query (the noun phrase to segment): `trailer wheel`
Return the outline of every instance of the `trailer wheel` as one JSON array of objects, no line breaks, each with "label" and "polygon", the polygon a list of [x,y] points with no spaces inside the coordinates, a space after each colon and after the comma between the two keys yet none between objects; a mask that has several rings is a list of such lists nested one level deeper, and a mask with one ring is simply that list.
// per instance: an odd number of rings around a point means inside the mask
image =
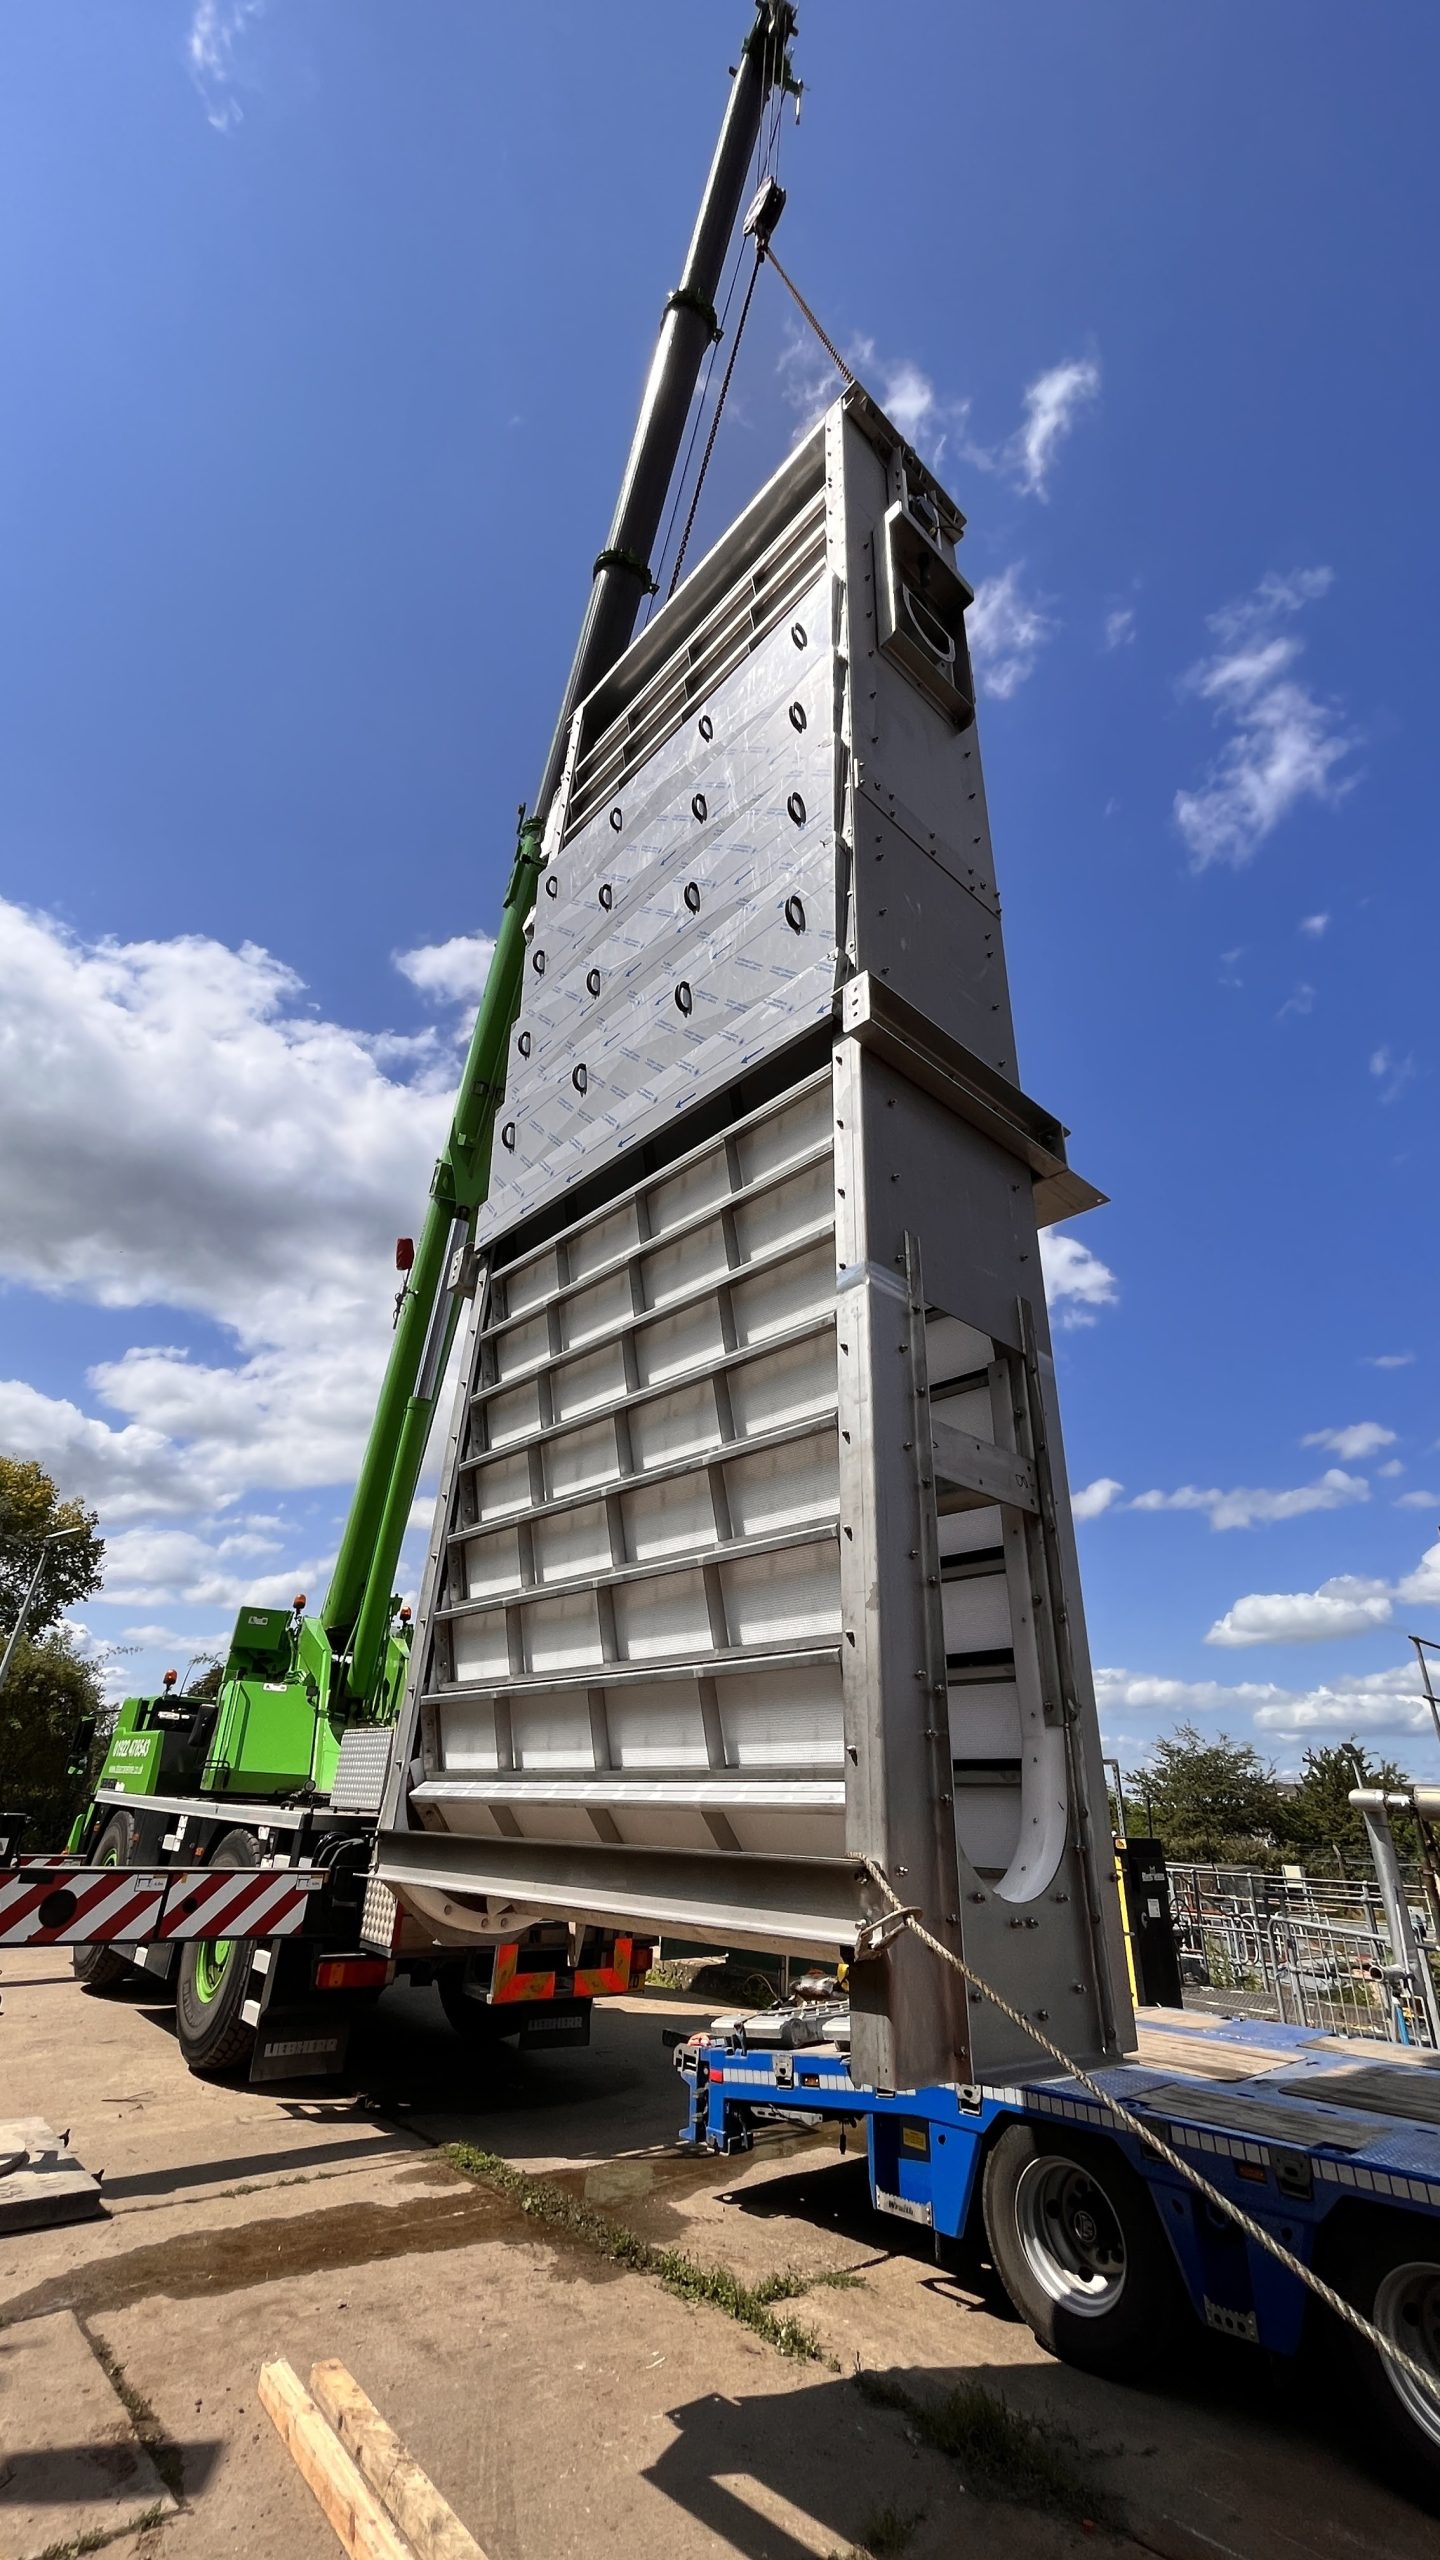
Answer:
[{"label": "trailer wheel", "polygon": [[1325,2270],[1338,2291],[1434,2379],[1427,2388],[1343,2323],[1326,2324],[1341,2402],[1352,2420],[1356,2401],[1382,2441],[1389,2476],[1398,2470],[1409,2493],[1434,2510],[1440,2509],[1440,2224],[1424,2216],[1358,2214],[1345,2228]]},{"label": "trailer wheel", "polygon": [[[177,1971],[176,2014],[178,2044],[190,2070],[198,2074],[226,2074],[248,2059],[255,2033],[241,2016],[249,1982],[249,1940],[195,1939],[184,1944]],[[247,1832],[236,1830],[222,1837],[208,1862],[215,1867],[254,1867],[260,1862],[256,1843]]]},{"label": "trailer wheel", "polygon": [[984,2226],[994,2265],[1012,2302],[1042,2345],[1066,2362],[1118,2379],[1153,2370],[1167,2337],[1178,2335],[1185,2323],[1186,2303],[1170,2249],[1147,2188],[1113,2143],[1014,2123],[1003,2130],[986,2157],[982,2201]]},{"label": "trailer wheel", "polygon": [[[133,1970],[128,1957],[110,1944],[77,1945],[72,1951],[73,1976],[94,1996],[107,1996],[121,1986]],[[98,1842],[93,1862],[96,1867],[125,1867],[135,1863],[139,1828],[132,1813],[120,1808],[112,1815]]]}]

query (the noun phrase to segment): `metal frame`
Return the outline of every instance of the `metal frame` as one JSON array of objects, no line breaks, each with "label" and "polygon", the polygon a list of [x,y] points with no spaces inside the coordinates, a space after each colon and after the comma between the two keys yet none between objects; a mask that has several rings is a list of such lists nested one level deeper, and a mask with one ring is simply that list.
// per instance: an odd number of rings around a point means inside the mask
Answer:
[{"label": "metal frame", "polygon": [[[870,1859],[942,1934],[1078,2054],[1105,2057],[1129,2040],[1114,1884],[1092,1836],[1102,1783],[1046,1331],[1037,1224],[1100,1198],[1067,1164],[1064,1128],[1019,1088],[976,733],[877,623],[875,547],[905,511],[907,555],[950,578],[960,519],[863,392],[839,403],[578,712],[555,810],[507,1079],[507,1137],[482,1227],[488,1273],[450,1443],[380,1854],[385,1881],[406,1888],[834,1958],[868,1932],[853,1978],[856,2075],[889,2088],[1016,2064],[1024,2040],[908,1936],[881,1944]],[[735,1508],[738,1468],[756,1458],[776,1477],[772,1510]],[[774,1607],[735,1615],[745,1577],[790,1576]],[[829,1076],[806,1071],[814,1024],[830,1020]],[[806,1370],[790,1405],[763,1396],[790,1360]]]}]

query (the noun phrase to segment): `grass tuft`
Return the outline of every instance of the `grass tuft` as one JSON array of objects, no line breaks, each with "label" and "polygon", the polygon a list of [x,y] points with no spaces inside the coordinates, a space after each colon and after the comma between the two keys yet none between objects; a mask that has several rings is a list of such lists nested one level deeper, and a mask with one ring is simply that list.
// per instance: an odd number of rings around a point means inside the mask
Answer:
[{"label": "grass tuft", "polygon": [[446,2147],[446,2155],[461,2173],[515,2200],[525,2214],[540,2224],[561,2232],[620,2267],[649,2276],[682,2301],[710,2304],[759,2336],[783,2355],[794,2359],[830,2363],[812,2330],[789,2316],[777,2316],[771,2305],[795,2298],[806,2290],[806,2279],[782,2270],[751,2285],[724,2268],[707,2267],[680,2250],[657,2247],[615,2220],[576,2199],[549,2180],[533,2177],[494,2154],[463,2142]]},{"label": "grass tuft", "polygon": [[58,2541],[45,2546],[36,2556],[36,2560],[82,2560],[122,2539],[144,2535],[158,2529],[166,2520],[168,2510],[155,2504],[127,2523],[97,2528],[66,2541]]},{"label": "grass tuft", "polygon": [[979,2495],[1039,2509],[1076,2522],[1117,2522],[1114,2502],[1094,2484],[1091,2455],[1067,2429],[1043,2427],[978,2382],[961,2383],[938,2400],[920,2399],[895,2380],[863,2372],[856,2374],[857,2386],[869,2402],[902,2413],[920,2441],[957,2462],[969,2484]]}]

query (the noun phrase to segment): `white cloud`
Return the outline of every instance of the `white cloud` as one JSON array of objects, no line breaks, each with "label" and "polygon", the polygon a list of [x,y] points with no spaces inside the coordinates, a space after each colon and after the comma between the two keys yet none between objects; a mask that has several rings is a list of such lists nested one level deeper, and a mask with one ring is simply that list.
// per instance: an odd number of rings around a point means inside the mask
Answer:
[{"label": "white cloud", "polygon": [[1050,368],[1029,385],[1024,395],[1022,423],[1011,446],[1013,464],[1022,489],[1043,499],[1047,496],[1047,479],[1062,443],[1070,434],[1081,412],[1099,397],[1100,369],[1093,359],[1069,359]]},{"label": "white cloud", "polygon": [[[842,385],[834,367],[815,338],[796,321],[788,329],[776,363],[782,399],[797,415],[795,434],[797,442],[814,425],[841,392]],[[861,349],[867,362],[873,355],[873,341],[864,340],[850,344],[846,354],[856,372],[861,371]]]},{"label": "white cloud", "polygon": [[437,1001],[477,1005],[484,989],[495,945],[493,937],[478,934],[454,936],[439,944],[423,945],[393,955],[396,967],[423,994]]},{"label": "white cloud", "polygon": [[236,77],[236,45],[250,23],[263,14],[267,0],[197,0],[185,42],[185,56],[210,124],[219,131],[229,130],[243,120],[243,111],[232,90]]},{"label": "white cloud", "polygon": [[1258,1708],[1254,1720],[1259,1731],[1303,1742],[1318,1735],[1369,1732],[1428,1735],[1431,1730],[1430,1717],[1413,1668],[1374,1673],[1345,1683],[1322,1686],[1308,1693],[1285,1695]]},{"label": "white cloud", "polygon": [[1440,1542],[1426,1550],[1415,1569],[1392,1584],[1371,1577],[1335,1576],[1311,1592],[1248,1594],[1237,1600],[1207,1633],[1206,1642],[1225,1645],[1318,1640],[1374,1631],[1393,1622],[1397,1603],[1407,1608],[1440,1607]]},{"label": "white cloud", "polygon": [[[366,1035],[316,1018],[294,973],[254,945],[235,951],[196,935],[146,943],[82,942],[48,919],[0,903],[7,969],[0,995],[0,1280],[107,1307],[172,1308],[210,1320],[232,1348],[202,1355],[143,1339],[89,1374],[102,1415],[14,1380],[0,1383],[0,1443],[38,1456],[102,1510],[102,1526],[233,1509],[251,1486],[286,1488],[352,1480],[389,1345],[395,1232],[413,1227],[448,1114],[452,1073],[425,1045]],[[145,1587],[168,1599],[163,1573],[146,1570]]]},{"label": "white cloud", "polygon": [[1126,1507],[1139,1512],[1188,1511],[1205,1513],[1214,1530],[1229,1530],[1336,1509],[1369,1500],[1368,1482],[1334,1467],[1308,1485],[1278,1489],[1259,1488],[1207,1489],[1187,1485],[1168,1492],[1154,1488],[1135,1497]]},{"label": "white cloud", "polygon": [[1241,1597],[1209,1630],[1204,1641],[1215,1645],[1237,1647],[1268,1643],[1320,1640],[1370,1633],[1391,1623],[1393,1604],[1386,1584],[1353,1576],[1333,1577],[1313,1592],[1257,1593]]},{"label": "white cloud", "polygon": [[1364,1363],[1380,1370],[1397,1370],[1414,1364],[1417,1356],[1413,1350],[1400,1353],[1368,1356]]},{"label": "white cloud", "polygon": [[223,1655],[228,1642],[229,1632],[228,1628],[197,1637],[191,1632],[182,1632],[161,1624],[143,1624],[125,1627],[121,1632],[136,1648],[169,1650],[183,1655],[186,1647],[193,1652]]},{"label": "white cloud", "polygon": [[283,1541],[244,1530],[208,1539],[197,1532],[160,1528],[124,1529],[107,1542],[104,1600],[134,1606],[181,1605],[235,1608],[246,1602],[285,1606],[302,1590],[317,1598],[328,1574],[328,1561],[312,1559],[298,1564],[275,1559]]},{"label": "white cloud", "polygon": [[1303,1436],[1300,1446],[1329,1449],[1342,1459],[1353,1463],[1374,1455],[1379,1449],[1393,1445],[1398,1438],[1396,1432],[1376,1422],[1366,1421],[1346,1426],[1327,1428]]},{"label": "white cloud", "polygon": [[1219,982],[1223,987],[1240,988],[1245,983],[1239,974],[1238,963],[1245,956],[1246,946],[1237,946],[1220,954],[1221,970]]},{"label": "white cloud", "polygon": [[1104,646],[1109,651],[1134,642],[1136,634],[1136,616],[1133,608],[1116,608],[1107,614],[1103,627]]},{"label": "white cloud", "polygon": [[1392,1103],[1402,1094],[1418,1072],[1418,1064],[1413,1052],[1399,1058],[1388,1046],[1381,1046],[1372,1053],[1369,1060],[1369,1071],[1372,1078],[1384,1080],[1384,1089],[1379,1097],[1383,1105]]},{"label": "white cloud", "polygon": [[1096,1694],[1102,1718],[1129,1710],[1175,1717],[1213,1713],[1223,1726],[1242,1727],[1248,1717],[1259,1735],[1302,1742],[1327,1733],[1428,1733],[1430,1719],[1412,1665],[1361,1676],[1350,1681],[1297,1692],[1272,1683],[1191,1681],[1133,1674],[1119,1669],[1096,1670]]},{"label": "white cloud", "polygon": [[1386,1480],[1397,1478],[1406,1472],[1406,1463],[1398,1459],[1391,1459],[1379,1465],[1375,1471],[1377,1478]]},{"label": "white cloud", "polygon": [[1300,1017],[1308,1016],[1313,1010],[1316,992],[1314,987],[1306,982],[1298,982],[1292,993],[1278,1010],[1277,1019],[1282,1021],[1291,1016]]},{"label": "white cloud", "polygon": [[1179,1716],[1215,1711],[1250,1711],[1275,1702],[1288,1694],[1272,1683],[1225,1684],[1217,1681],[1192,1681],[1148,1675],[1135,1675],[1121,1668],[1096,1668],[1094,1675],[1096,1698],[1102,1717],[1119,1709]]},{"label": "white cloud", "polygon": [[1432,1510],[1440,1508],[1440,1495],[1422,1488],[1414,1488],[1396,1497],[1396,1507],[1410,1508],[1420,1510]]},{"label": "white cloud", "polygon": [[1053,635],[1056,625],[1045,604],[1023,592],[1021,581],[1023,564],[1017,562],[979,586],[966,622],[971,651],[989,693],[1008,700],[1032,674],[1041,649]]},{"label": "white cloud", "polygon": [[1108,1477],[1101,1477],[1072,1493],[1071,1506],[1074,1518],[1079,1521],[1088,1521],[1099,1516],[1111,1507],[1123,1488],[1119,1481]]},{"label": "white cloud", "polygon": [[1414,1607],[1440,1607],[1440,1542],[1426,1550],[1417,1567],[1395,1586],[1395,1597],[1403,1604]]},{"label": "white cloud", "polygon": [[937,416],[938,404],[933,384],[920,367],[908,358],[883,368],[880,374],[880,405],[907,441],[918,443]]},{"label": "white cloud", "polygon": [[[990,445],[970,434],[971,401],[942,391],[914,357],[881,355],[873,338],[861,334],[845,342],[843,352],[853,372],[867,384],[900,433],[938,468],[949,444],[972,466],[1005,477],[1024,494],[1045,500],[1057,455],[1083,412],[1097,400],[1101,378],[1096,359],[1068,359],[1049,368],[1028,385],[1023,395],[1021,423],[1008,437]],[[797,436],[806,433],[836,398],[840,389],[834,366],[813,336],[796,325],[789,330],[777,360],[783,400],[798,414]]]},{"label": "white cloud", "polygon": [[1251,598],[1229,605],[1208,619],[1219,646],[1187,674],[1185,687],[1211,706],[1217,721],[1230,732],[1199,790],[1175,793],[1174,817],[1198,870],[1218,861],[1242,867],[1286,815],[1305,798],[1332,803],[1349,787],[1334,771],[1357,742],[1341,727],[1335,707],[1322,701],[1294,672],[1304,643],[1281,627],[1285,619],[1326,593],[1333,577],[1329,568],[1266,576]]},{"label": "white cloud", "polygon": [[1303,917],[1300,921],[1297,929],[1302,933],[1317,939],[1323,936],[1327,929],[1331,920],[1329,912],[1319,912]]},{"label": "white cloud", "polygon": [[1053,1227],[1040,1231],[1040,1251],[1047,1301],[1062,1328],[1071,1329],[1093,1324],[1100,1309],[1118,1303],[1119,1289],[1114,1273],[1091,1250],[1069,1234]]},{"label": "white cloud", "polygon": [[46,1396],[23,1381],[0,1379],[0,1448],[34,1457],[63,1487],[75,1489],[102,1511],[106,1525],[142,1515],[189,1514],[222,1498],[226,1488],[179,1450],[163,1430],[136,1421],[119,1428],[83,1411],[69,1399]]}]

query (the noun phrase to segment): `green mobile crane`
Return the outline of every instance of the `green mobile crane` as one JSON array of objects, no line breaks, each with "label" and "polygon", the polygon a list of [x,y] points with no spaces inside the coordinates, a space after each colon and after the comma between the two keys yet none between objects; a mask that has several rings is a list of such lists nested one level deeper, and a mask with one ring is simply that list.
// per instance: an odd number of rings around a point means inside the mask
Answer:
[{"label": "green mobile crane", "polygon": [[[160,1696],[128,1698],[120,1710],[94,1796],[75,1824],[67,1847],[93,1867],[160,1867],[169,1858],[239,1868],[287,1854],[330,1869],[337,1879],[337,1938],[266,1949],[246,1937],[154,1946],[76,1944],[75,1971],[93,1992],[113,1987],[136,1960],[174,1984],[181,2047],[194,2069],[231,2068],[256,2053],[257,2029],[268,2028],[268,2071],[334,2065],[343,2038],[307,2015],[315,1993],[373,1992],[397,1968],[436,1975],[449,2015],[461,2027],[514,2021],[513,2000],[533,2041],[583,2041],[593,1995],[628,1988],[649,1957],[622,1933],[540,1924],[505,1937],[502,1913],[477,1953],[472,1916],[457,1912],[453,1944],[365,1881],[385,1761],[409,1666],[409,1614],[395,1590],[400,1554],[460,1314],[472,1287],[475,1214],[487,1196],[493,1136],[521,988],[527,928],[544,862],[543,835],[575,709],[626,648],[652,578],[650,565],[706,352],[720,334],[715,303],[772,100],[798,91],[789,58],[796,14],[786,0],[760,0],[740,54],[681,281],[668,296],[609,536],[595,563],[591,594],[538,793],[520,816],[518,842],[486,985],[419,1238],[406,1247],[394,1338],[328,1592],[317,1614],[300,1593],[290,1608],[242,1607],[213,1700],[178,1694],[171,1674]],[[783,201],[773,184],[765,192],[767,225]]]}]

